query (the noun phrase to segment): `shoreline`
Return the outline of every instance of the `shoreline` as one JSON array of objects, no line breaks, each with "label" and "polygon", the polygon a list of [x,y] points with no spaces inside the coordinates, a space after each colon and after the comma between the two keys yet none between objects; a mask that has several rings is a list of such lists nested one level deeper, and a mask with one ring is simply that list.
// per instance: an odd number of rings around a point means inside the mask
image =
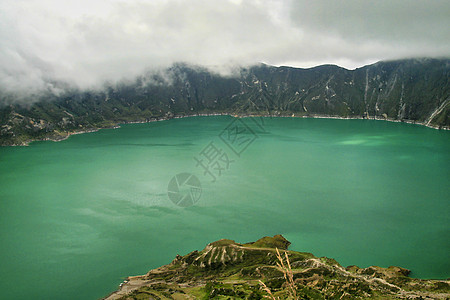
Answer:
[{"label": "shoreline", "polygon": [[[375,266],[359,267],[355,265],[344,266],[334,259],[326,257],[317,257],[312,253],[289,250],[290,242],[281,235],[272,236],[265,236],[254,242],[240,243],[230,239],[223,239],[210,243],[202,250],[195,250],[183,256],[178,255],[169,263],[153,269],[142,275],[130,276],[120,283],[117,289],[106,296],[102,300],[133,299],[147,299],[149,295],[157,296],[166,293],[179,296],[173,299],[211,298],[218,295],[228,296],[235,295],[242,299],[249,299],[248,295],[260,291],[270,291],[263,282],[270,283],[283,278],[288,281],[287,273],[292,278],[291,285],[294,285],[299,293],[299,299],[312,299],[308,295],[315,295],[314,299],[319,298],[324,299],[341,297],[360,299],[374,298],[387,299],[448,299],[450,290],[449,279],[423,279],[410,277],[411,270],[396,266],[383,267]],[[287,284],[278,284],[277,293],[283,300],[288,297]],[[277,261],[288,265],[287,272],[277,262],[279,274],[273,272],[274,266]],[[280,252],[285,254],[286,259],[284,261]],[[258,299],[265,298],[262,293]],[[313,290],[314,294],[309,293]]]},{"label": "shoreline", "polygon": [[289,115],[285,114],[266,114],[232,113],[229,112],[225,113],[207,113],[183,115],[178,115],[170,117],[165,117],[138,121],[134,121],[119,123],[109,127],[101,127],[88,129],[84,130],[64,132],[65,135],[58,138],[47,137],[42,139],[35,139],[24,142],[20,144],[2,145],[3,146],[29,146],[29,143],[41,141],[49,141],[58,142],[66,140],[73,135],[97,132],[97,131],[105,129],[116,129],[121,128],[121,125],[132,124],[140,124],[164,121],[175,119],[179,119],[191,117],[210,116],[229,116],[237,118],[256,117],[281,118],[301,118],[324,119],[358,120],[364,120],[385,121],[397,123],[404,123],[422,126],[438,130],[450,130],[450,127],[443,126],[445,127],[436,126],[422,122],[418,122],[411,120],[402,120],[380,117],[350,116],[346,117],[330,115],[296,115],[293,113]]}]

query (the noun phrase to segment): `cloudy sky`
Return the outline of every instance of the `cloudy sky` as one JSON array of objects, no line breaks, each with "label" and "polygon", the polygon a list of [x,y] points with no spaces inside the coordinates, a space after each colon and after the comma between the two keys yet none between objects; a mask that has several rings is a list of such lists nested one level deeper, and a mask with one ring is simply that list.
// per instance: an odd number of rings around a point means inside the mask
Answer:
[{"label": "cloudy sky", "polygon": [[42,89],[52,90],[52,80],[66,81],[83,88],[91,87],[105,80],[116,80],[137,75],[147,69],[166,67],[175,62],[184,62],[210,66],[227,66],[246,65],[262,62],[269,64],[308,67],[328,63],[335,64],[351,69],[380,60],[424,56],[437,57],[450,56],[450,0],[350,0],[346,1],[328,0],[159,0],[0,0],[0,88],[7,91],[36,91]]}]

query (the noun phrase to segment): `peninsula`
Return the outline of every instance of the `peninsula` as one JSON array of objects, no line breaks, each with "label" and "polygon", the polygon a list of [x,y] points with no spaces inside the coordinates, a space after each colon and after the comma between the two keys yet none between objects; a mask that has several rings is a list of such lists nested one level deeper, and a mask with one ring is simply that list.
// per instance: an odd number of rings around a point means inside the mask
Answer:
[{"label": "peninsula", "polygon": [[450,280],[425,280],[408,277],[410,270],[393,266],[386,268],[374,266],[363,268],[355,266],[342,267],[334,258],[316,257],[313,254],[288,250],[290,243],[281,234],[273,237],[264,237],[255,242],[241,244],[231,240],[223,239],[209,244],[201,251],[194,251],[184,256],[179,255],[169,264],[150,271],[146,275],[128,277],[120,286],[119,290],[104,298],[108,300],[120,299],[294,299],[450,299]]}]

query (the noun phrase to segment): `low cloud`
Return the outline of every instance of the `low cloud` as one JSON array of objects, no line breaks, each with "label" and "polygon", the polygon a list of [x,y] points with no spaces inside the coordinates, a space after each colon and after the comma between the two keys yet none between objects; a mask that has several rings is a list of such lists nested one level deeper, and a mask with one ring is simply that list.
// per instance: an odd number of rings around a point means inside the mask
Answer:
[{"label": "low cloud", "polygon": [[20,95],[24,99],[43,91],[54,94],[61,93],[65,87],[94,88],[105,81],[115,81],[125,78],[132,78],[148,70],[160,70],[177,62],[207,66],[217,71],[226,73],[240,65],[246,66],[261,62],[277,65],[289,65],[304,67],[327,63],[337,64],[350,69],[384,59],[425,56],[448,56],[450,52],[450,3],[446,1],[366,1],[362,0],[332,1],[221,0],[217,1],[201,0],[131,0],[127,1],[111,0],[70,0],[66,1],[46,0],[3,0],[0,4],[0,87],[4,95]]}]

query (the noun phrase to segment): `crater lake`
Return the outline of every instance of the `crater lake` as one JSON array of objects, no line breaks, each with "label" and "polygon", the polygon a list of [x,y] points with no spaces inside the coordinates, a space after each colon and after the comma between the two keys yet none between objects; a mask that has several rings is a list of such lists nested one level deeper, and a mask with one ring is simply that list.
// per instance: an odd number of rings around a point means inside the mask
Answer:
[{"label": "crater lake", "polygon": [[[380,121],[291,118],[234,118],[230,116],[193,117],[141,124],[126,124],[119,128],[72,136],[61,142],[42,141],[31,143],[29,147],[0,147],[0,285],[5,299],[98,299],[117,289],[126,276],[144,274],[149,270],[168,263],[178,254],[185,254],[195,249],[203,249],[208,242],[226,238],[242,242],[253,241],[265,235],[283,234],[292,243],[290,249],[333,258],[344,266],[399,266],[412,270],[411,277],[430,278],[450,278],[450,184],[450,132],[409,124]],[[177,180],[175,190],[169,184],[179,174],[187,174],[198,180],[198,185],[189,185],[184,191]],[[171,195],[191,195],[191,202],[177,203]]]}]

